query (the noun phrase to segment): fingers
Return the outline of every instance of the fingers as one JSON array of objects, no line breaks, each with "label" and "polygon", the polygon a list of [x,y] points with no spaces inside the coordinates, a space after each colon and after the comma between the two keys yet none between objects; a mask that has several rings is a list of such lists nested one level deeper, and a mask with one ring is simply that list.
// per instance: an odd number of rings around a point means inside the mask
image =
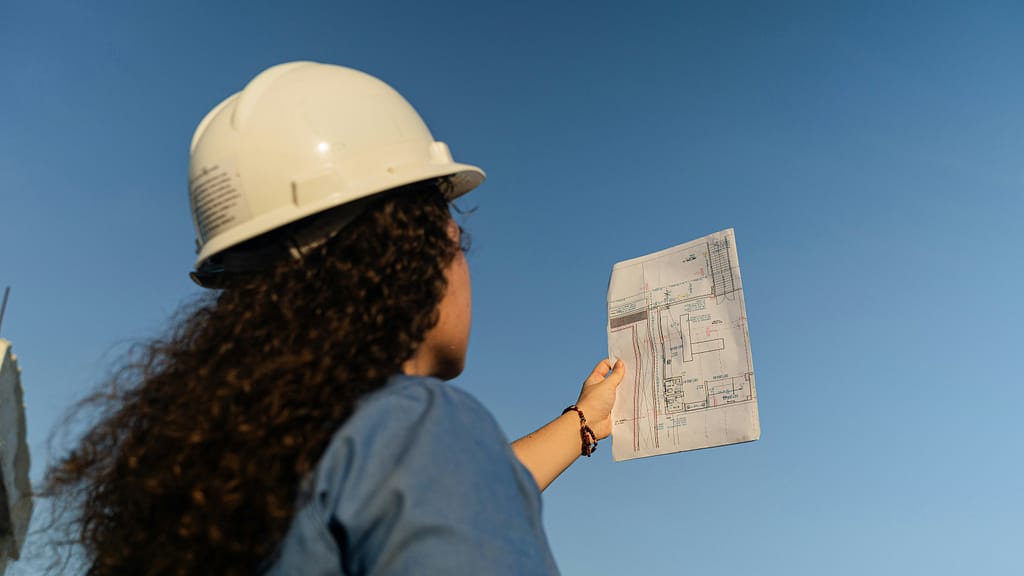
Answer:
[{"label": "fingers", "polygon": [[614,369],[610,364],[608,359],[604,359],[595,366],[592,372],[587,378],[584,383],[585,386],[593,385],[608,378],[615,378],[614,384],[617,386],[624,376],[625,372],[625,364],[621,359],[616,361]]}]

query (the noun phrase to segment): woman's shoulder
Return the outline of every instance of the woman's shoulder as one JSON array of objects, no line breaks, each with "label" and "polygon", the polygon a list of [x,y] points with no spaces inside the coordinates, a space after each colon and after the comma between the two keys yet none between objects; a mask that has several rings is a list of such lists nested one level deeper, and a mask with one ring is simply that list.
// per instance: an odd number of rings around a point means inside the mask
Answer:
[{"label": "woman's shoulder", "polygon": [[[517,461],[507,439],[490,413],[469,392],[437,379],[400,376],[391,379],[385,387],[364,399],[347,422],[337,431],[318,465],[312,494],[322,523],[344,526],[349,537],[394,539],[413,527],[433,526],[447,534],[466,533],[459,539],[492,549],[488,556],[494,558],[509,552],[495,550],[506,546],[518,556],[534,554],[546,548],[541,527],[539,492],[528,471]],[[504,526],[500,534],[488,534],[491,526]],[[451,542],[436,547],[439,552],[450,549]]]},{"label": "woman's shoulder", "polygon": [[391,411],[398,411],[407,420],[428,424],[432,418],[443,417],[447,420],[454,418],[465,423],[484,421],[496,427],[493,417],[481,403],[468,392],[443,380],[431,377],[396,375],[390,378],[382,388],[368,395],[359,402],[355,412],[342,428],[357,428],[376,421],[382,416],[394,415]]},{"label": "woman's shoulder", "polygon": [[391,378],[384,387],[368,395],[359,402],[355,411],[335,433],[322,456],[316,475],[316,483],[320,486],[362,485],[373,486],[384,476],[429,462],[442,466],[457,466],[496,460],[507,461],[511,453],[506,437],[493,417],[481,403],[469,393],[451,384],[435,378],[398,375]]},{"label": "woman's shoulder", "polygon": [[388,565],[397,573],[522,573],[522,566],[533,566],[526,573],[556,573],[541,523],[539,492],[528,471],[517,461],[504,435],[486,409],[471,394],[441,380],[400,376],[391,379],[385,387],[365,397],[351,417],[336,432],[307,485],[292,532],[285,542],[283,558],[302,558],[312,551],[352,568],[351,573],[373,572],[366,567]]}]

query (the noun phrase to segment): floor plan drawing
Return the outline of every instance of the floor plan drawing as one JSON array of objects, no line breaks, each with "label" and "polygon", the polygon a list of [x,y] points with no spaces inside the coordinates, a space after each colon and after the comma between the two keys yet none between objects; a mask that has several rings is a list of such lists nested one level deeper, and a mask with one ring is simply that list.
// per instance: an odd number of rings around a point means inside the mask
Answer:
[{"label": "floor plan drawing", "polygon": [[613,456],[616,461],[755,440],[760,436],[756,391],[742,287],[733,229],[725,230],[675,247],[614,265],[608,291],[608,336],[610,357],[625,360],[628,372],[619,388],[613,414]]}]

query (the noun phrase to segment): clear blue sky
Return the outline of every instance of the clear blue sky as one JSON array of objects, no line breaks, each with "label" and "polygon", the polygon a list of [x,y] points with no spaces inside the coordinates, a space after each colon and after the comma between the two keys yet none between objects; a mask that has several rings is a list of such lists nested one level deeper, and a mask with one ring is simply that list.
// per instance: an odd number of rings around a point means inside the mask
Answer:
[{"label": "clear blue sky", "polygon": [[43,474],[47,436],[68,405],[100,381],[127,342],[159,334],[175,309],[198,292],[186,277],[195,257],[186,188],[188,138],[205,112],[263,68],[288,60],[310,59],[359,67],[388,81],[410,100],[458,159],[484,167],[490,179],[469,198],[479,209],[466,224],[473,234],[474,330],[467,372],[457,381],[489,406],[510,437],[527,433],[574,400],[581,380],[606,352],[605,291],[611,264],[729,227],[736,228],[760,403],[762,439],[756,443],[612,464],[608,447],[572,468],[545,495],[545,522],[557,558],[565,574],[1005,574],[1018,572],[1024,494],[1019,357],[1024,203],[1024,8],[1019,2],[266,2],[94,2],[33,0],[0,2],[0,285],[14,286],[2,335],[13,341],[23,372],[35,480]]}]

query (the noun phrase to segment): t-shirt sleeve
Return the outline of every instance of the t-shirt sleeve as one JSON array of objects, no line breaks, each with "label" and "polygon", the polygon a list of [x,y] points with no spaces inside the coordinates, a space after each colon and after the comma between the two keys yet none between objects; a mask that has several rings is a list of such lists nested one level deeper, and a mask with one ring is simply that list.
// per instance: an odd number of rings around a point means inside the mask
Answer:
[{"label": "t-shirt sleeve", "polygon": [[539,491],[528,471],[517,461],[507,441],[490,414],[470,395],[442,382],[429,379],[413,379],[368,398],[333,439],[317,471],[317,500],[325,523],[339,549],[343,573],[356,575],[449,574],[557,574],[541,522]]}]

